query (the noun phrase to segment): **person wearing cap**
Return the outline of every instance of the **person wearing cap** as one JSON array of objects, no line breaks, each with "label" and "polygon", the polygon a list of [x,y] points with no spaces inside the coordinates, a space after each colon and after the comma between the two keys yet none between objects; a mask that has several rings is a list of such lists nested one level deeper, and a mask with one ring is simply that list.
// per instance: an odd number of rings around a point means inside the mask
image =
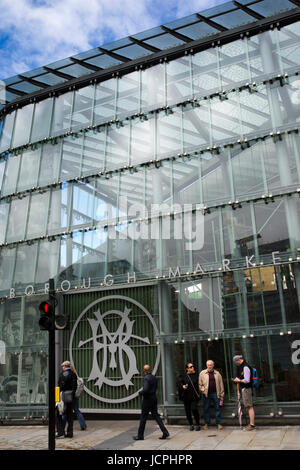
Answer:
[{"label": "person wearing cap", "polygon": [[[73,403],[77,386],[77,377],[75,373],[71,369],[71,364],[69,361],[65,361],[61,364],[62,370],[59,376],[58,382],[61,392],[71,392],[72,401],[68,402],[65,402],[64,410],[64,414],[67,420],[59,419],[57,423],[57,438],[66,437],[73,438]],[[68,425],[67,428],[67,432],[65,435],[65,429],[66,421]]]},{"label": "person wearing cap", "polygon": [[255,414],[253,405],[252,388],[252,368],[247,364],[242,355],[236,355],[233,357],[233,361],[237,367],[237,376],[234,380],[235,383],[239,383],[241,390],[241,394],[244,405],[248,412],[250,421],[250,423],[244,430],[251,431],[255,429]]}]

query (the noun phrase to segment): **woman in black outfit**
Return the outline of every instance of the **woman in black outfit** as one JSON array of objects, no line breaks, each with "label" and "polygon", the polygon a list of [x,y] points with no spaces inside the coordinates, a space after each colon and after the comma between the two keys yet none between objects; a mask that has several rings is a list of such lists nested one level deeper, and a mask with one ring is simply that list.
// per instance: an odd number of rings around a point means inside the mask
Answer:
[{"label": "woman in black outfit", "polygon": [[[198,409],[198,403],[201,397],[198,384],[198,377],[195,371],[193,364],[190,362],[186,364],[186,373],[182,379],[183,397],[183,401],[185,409],[186,416],[190,426],[190,430],[200,431],[200,417]],[[194,429],[193,423],[193,419],[192,415],[194,416],[196,426]]]}]

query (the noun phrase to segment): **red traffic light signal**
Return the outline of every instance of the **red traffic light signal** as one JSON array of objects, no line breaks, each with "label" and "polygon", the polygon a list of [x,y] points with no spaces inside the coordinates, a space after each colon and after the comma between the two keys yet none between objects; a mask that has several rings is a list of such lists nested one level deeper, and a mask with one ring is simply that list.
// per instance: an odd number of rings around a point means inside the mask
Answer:
[{"label": "red traffic light signal", "polygon": [[53,303],[50,301],[44,301],[39,305],[40,315],[39,325],[42,330],[49,330],[53,328],[54,326],[54,317],[55,309]]}]

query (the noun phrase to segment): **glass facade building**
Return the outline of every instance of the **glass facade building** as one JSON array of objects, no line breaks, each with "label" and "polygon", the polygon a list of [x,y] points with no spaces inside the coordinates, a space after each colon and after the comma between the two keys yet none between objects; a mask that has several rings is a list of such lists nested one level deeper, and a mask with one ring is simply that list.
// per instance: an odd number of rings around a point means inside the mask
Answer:
[{"label": "glass facade building", "polygon": [[300,8],[297,0],[231,2],[3,81],[6,93],[1,106],[0,146],[0,418],[47,417],[47,333],[38,329],[39,303],[47,297],[49,279],[54,277],[56,290],[63,295],[64,310],[70,317],[70,329],[57,333],[57,368],[62,359],[70,359],[86,383],[81,405],[85,412],[110,413],[132,413],[140,408],[138,392],[141,385],[143,364],[150,362],[160,380],[159,401],[164,414],[170,418],[184,415],[176,393],[176,377],[183,372],[185,363],[192,360],[200,371],[211,358],[225,379],[224,416],[230,417],[236,406],[232,357],[239,352],[259,371],[261,385],[255,396],[256,416],[300,417],[300,141],[298,124],[300,120]]}]

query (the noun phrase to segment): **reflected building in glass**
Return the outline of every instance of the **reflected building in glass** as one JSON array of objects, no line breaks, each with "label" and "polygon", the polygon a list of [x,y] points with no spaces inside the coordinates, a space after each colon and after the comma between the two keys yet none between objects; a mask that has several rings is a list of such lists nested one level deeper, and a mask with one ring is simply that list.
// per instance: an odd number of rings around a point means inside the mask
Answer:
[{"label": "reflected building in glass", "polygon": [[224,4],[5,80],[1,95],[0,156],[0,419],[47,417],[47,332],[38,329],[39,303],[48,296],[48,279],[54,278],[56,291],[62,294],[65,312],[70,316],[69,329],[57,333],[57,370],[62,359],[70,359],[86,384],[80,407],[87,413],[134,413],[139,411],[143,364],[150,363],[159,379],[159,405],[169,421],[185,414],[176,392],[176,380],[184,371],[186,361],[192,361],[200,372],[210,358],[223,375],[226,396],[223,416],[235,424],[236,392],[231,379],[236,373],[231,357],[240,353],[259,371],[260,387],[255,393],[256,418],[276,417],[284,423],[290,417],[300,417],[300,158],[299,154],[300,86],[300,10],[297,0],[225,2]]}]

